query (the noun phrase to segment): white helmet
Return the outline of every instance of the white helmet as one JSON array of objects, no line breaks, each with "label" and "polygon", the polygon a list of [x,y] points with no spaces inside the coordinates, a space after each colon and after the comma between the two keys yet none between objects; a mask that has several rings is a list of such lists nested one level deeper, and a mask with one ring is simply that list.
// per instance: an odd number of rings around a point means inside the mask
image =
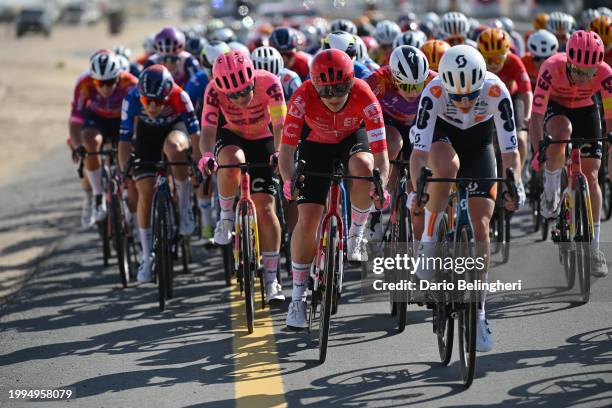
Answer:
[{"label": "white helmet", "polygon": [[394,49],[390,56],[389,66],[393,76],[396,81],[403,84],[421,84],[427,79],[429,72],[429,66],[428,61],[425,55],[422,51],[415,47],[407,45],[403,45]]},{"label": "white helmet", "polygon": [[346,53],[352,59],[356,58],[357,49],[357,45],[355,39],[356,36],[343,31],[334,31],[325,37],[322,42],[322,49],[338,49]]},{"label": "white helmet", "polygon": [[461,36],[465,37],[469,30],[469,26],[467,17],[463,13],[457,12],[448,12],[443,15],[440,24],[442,32],[447,36]]},{"label": "white helmet", "polygon": [[427,41],[427,37],[425,33],[419,30],[414,31],[408,31],[401,33],[397,35],[393,42],[393,47],[396,48],[405,45],[409,45],[414,47],[419,48]]},{"label": "white helmet", "polygon": [[232,41],[228,43],[228,45],[231,50],[240,51],[246,55],[250,55],[250,51],[247,46],[239,42],[235,41]]},{"label": "white helmet", "polygon": [[612,17],[612,11],[610,8],[606,7],[599,7],[597,10],[600,14],[601,15],[609,16]]},{"label": "white helmet", "polygon": [[347,19],[337,19],[332,22],[330,28],[331,31],[344,31],[354,35],[358,34],[357,33],[357,28],[355,24],[351,21]]},{"label": "white helmet", "polygon": [[433,23],[436,27],[437,26],[440,24],[440,17],[434,12],[428,12],[421,18],[421,22],[425,22],[429,21]]},{"label": "white helmet", "polygon": [[601,15],[599,11],[596,9],[586,9],[582,12],[581,17],[581,22],[583,27],[588,28],[592,20],[597,17]]},{"label": "white helmet", "polygon": [[557,37],[549,31],[542,29],[535,31],[528,39],[527,42],[527,47],[529,51],[533,56],[543,58],[547,58],[551,56],[557,52],[559,45]]},{"label": "white helmet", "polygon": [[262,69],[267,71],[275,75],[279,75],[280,71],[284,68],[284,64],[283,59],[279,51],[272,47],[266,46],[262,46],[253,50],[251,54],[251,59],[256,70],[257,69]]},{"label": "white helmet", "polygon": [[551,13],[550,12],[550,17],[547,23],[547,29],[555,34],[571,34],[574,25],[574,21],[573,17],[563,12],[556,11]]},{"label": "white helmet", "polygon": [[131,49],[125,46],[121,45],[120,45],[113,48],[113,52],[117,55],[124,56],[128,61],[131,60],[132,53]]},{"label": "white helmet", "polygon": [[154,43],[154,41],[155,35],[150,35],[145,38],[145,39],[142,44],[143,48],[146,53],[151,54],[155,52]]},{"label": "white helmet", "polygon": [[93,79],[98,80],[107,80],[116,78],[120,74],[121,70],[120,63],[117,59],[116,55],[108,51],[103,51],[95,54],[90,61],[90,74]]},{"label": "white helmet", "polygon": [[366,47],[365,43],[361,37],[357,35],[355,35],[356,51],[356,57],[357,61],[363,62],[368,58],[369,58],[367,46]]},{"label": "white helmet", "polygon": [[383,20],[376,25],[374,36],[380,45],[387,46],[392,45],[394,40],[401,31],[399,25],[389,20]]},{"label": "white helmet", "polygon": [[509,33],[515,30],[515,25],[513,21],[513,20],[508,17],[499,17],[500,22],[501,21],[503,30]]},{"label": "white helmet", "polygon": [[440,61],[438,72],[444,87],[449,93],[456,94],[468,94],[482,88],[484,83],[486,71],[486,62],[480,52],[474,47],[467,45],[457,45],[450,48],[445,52]]},{"label": "white helmet", "polygon": [[123,55],[116,55],[116,58],[119,64],[120,68],[121,71],[126,72],[130,72],[130,61]]}]

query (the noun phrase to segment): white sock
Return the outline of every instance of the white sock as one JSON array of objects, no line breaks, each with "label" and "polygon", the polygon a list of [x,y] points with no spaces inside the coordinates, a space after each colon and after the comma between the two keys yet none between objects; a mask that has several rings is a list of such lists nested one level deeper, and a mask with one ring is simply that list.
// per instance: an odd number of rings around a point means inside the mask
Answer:
[{"label": "white sock", "polygon": [[219,194],[219,198],[221,211],[221,220],[225,220],[230,219],[233,223],[234,219],[234,210],[233,206],[235,197],[234,196],[228,197],[224,197]]},{"label": "white sock", "polygon": [[591,251],[594,255],[598,252],[599,248],[600,230],[601,224],[600,222],[595,222],[594,225],[594,236],[593,241],[591,247]]},{"label": "white sock", "polygon": [[100,195],[104,193],[102,185],[102,168],[100,165],[97,169],[92,171],[85,169],[86,174],[94,195]]},{"label": "white sock", "polygon": [[545,196],[550,199],[554,197],[554,194],[560,187],[561,169],[559,169],[552,171],[545,169],[544,174],[544,186]]},{"label": "white sock", "polygon": [[292,276],[293,280],[292,301],[303,300],[304,295],[306,290],[306,284],[311,267],[311,263],[305,264],[300,264],[292,261]]},{"label": "white sock", "polygon": [[212,200],[209,198],[197,198],[198,206],[201,213],[202,223],[204,226],[208,226],[212,225],[213,220],[212,219]]},{"label": "white sock", "polygon": [[[479,315],[479,319],[484,320],[485,318],[485,308],[486,294],[486,290],[482,290],[480,294],[481,297]],[[488,273],[484,273],[483,276],[483,283],[487,283],[488,281]]]},{"label": "white sock", "polygon": [[363,231],[365,228],[372,206],[365,209],[361,209],[353,205],[351,207],[351,224],[348,235],[350,237],[358,235],[363,235]]},{"label": "white sock", "polygon": [[277,274],[279,259],[279,252],[262,252],[263,264],[264,269],[266,276],[265,282],[268,283],[277,281]]},{"label": "white sock", "polygon": [[190,185],[189,178],[185,178],[184,180],[179,180],[175,179],[175,184],[177,192],[179,204],[179,208],[182,210],[188,209],[190,206]]},{"label": "white sock", "polygon": [[426,243],[436,242],[437,240],[436,234],[439,224],[443,217],[443,212],[433,213],[429,211],[429,209],[425,208],[424,229],[422,236],[421,242]]},{"label": "white sock", "polygon": [[139,233],[142,249],[143,254],[143,258],[150,258],[152,250],[152,228],[139,228]]}]

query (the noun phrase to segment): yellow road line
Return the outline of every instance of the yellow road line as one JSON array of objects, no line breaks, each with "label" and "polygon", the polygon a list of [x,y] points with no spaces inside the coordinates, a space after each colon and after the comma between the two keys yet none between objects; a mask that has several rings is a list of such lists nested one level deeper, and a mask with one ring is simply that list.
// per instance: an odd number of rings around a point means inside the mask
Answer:
[{"label": "yellow road line", "polygon": [[244,295],[240,295],[239,286],[234,284],[231,294],[231,320],[233,332],[234,370],[233,372],[236,404],[237,408],[246,407],[250,408],[263,407],[286,407],[285,395],[279,363],[273,324],[268,308],[261,310],[261,295],[258,283],[255,287],[255,312],[254,332],[249,335],[247,330],[245,302]]}]

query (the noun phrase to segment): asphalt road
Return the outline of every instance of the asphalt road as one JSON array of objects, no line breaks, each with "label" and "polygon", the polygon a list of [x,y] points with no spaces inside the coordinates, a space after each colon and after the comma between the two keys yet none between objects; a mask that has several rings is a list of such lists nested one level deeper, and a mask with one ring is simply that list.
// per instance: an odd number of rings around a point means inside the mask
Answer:
[{"label": "asphalt road", "polygon": [[[591,303],[576,308],[556,295],[565,284],[554,247],[528,232],[529,220],[525,215],[517,217],[510,263],[494,268],[496,275],[551,276],[520,303],[493,302],[486,308],[497,343],[493,352],[478,354],[475,383],[466,391],[461,384],[457,352],[447,368],[439,363],[436,340],[431,330],[431,311],[411,305],[409,309],[407,329],[397,334],[386,301],[368,302],[362,296],[359,269],[348,270],[339,312],[333,319],[328,358],[324,365],[318,365],[318,333],[287,331],[284,326],[287,305],[257,313],[255,333],[247,336],[239,293],[224,286],[219,254],[196,244],[192,274],[177,276],[175,298],[164,313],[158,312],[156,290],[152,284],[120,288],[115,264],[104,269],[96,232],[77,229],[80,196],[71,165],[67,162],[65,149],[56,151],[44,166],[20,183],[0,189],[0,228],[5,230],[26,224],[28,217],[44,222],[46,212],[53,212],[54,235],[47,244],[53,249],[38,262],[26,286],[0,309],[0,407],[35,406],[66,407],[66,401],[26,402],[9,399],[9,389],[71,389],[75,394],[68,406],[91,407],[269,407],[273,406],[398,407],[555,406],[606,407],[612,406],[612,329],[611,278],[594,281]],[[612,261],[612,228],[609,222],[602,226],[602,247]]]}]

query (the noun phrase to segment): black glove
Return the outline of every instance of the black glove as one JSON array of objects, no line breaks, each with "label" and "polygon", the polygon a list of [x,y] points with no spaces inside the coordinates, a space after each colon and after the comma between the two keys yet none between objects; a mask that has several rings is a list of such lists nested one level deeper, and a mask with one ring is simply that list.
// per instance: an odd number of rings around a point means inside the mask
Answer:
[{"label": "black glove", "polygon": [[87,150],[86,149],[83,145],[79,145],[75,150],[77,155],[82,158],[85,158],[87,154]]}]

